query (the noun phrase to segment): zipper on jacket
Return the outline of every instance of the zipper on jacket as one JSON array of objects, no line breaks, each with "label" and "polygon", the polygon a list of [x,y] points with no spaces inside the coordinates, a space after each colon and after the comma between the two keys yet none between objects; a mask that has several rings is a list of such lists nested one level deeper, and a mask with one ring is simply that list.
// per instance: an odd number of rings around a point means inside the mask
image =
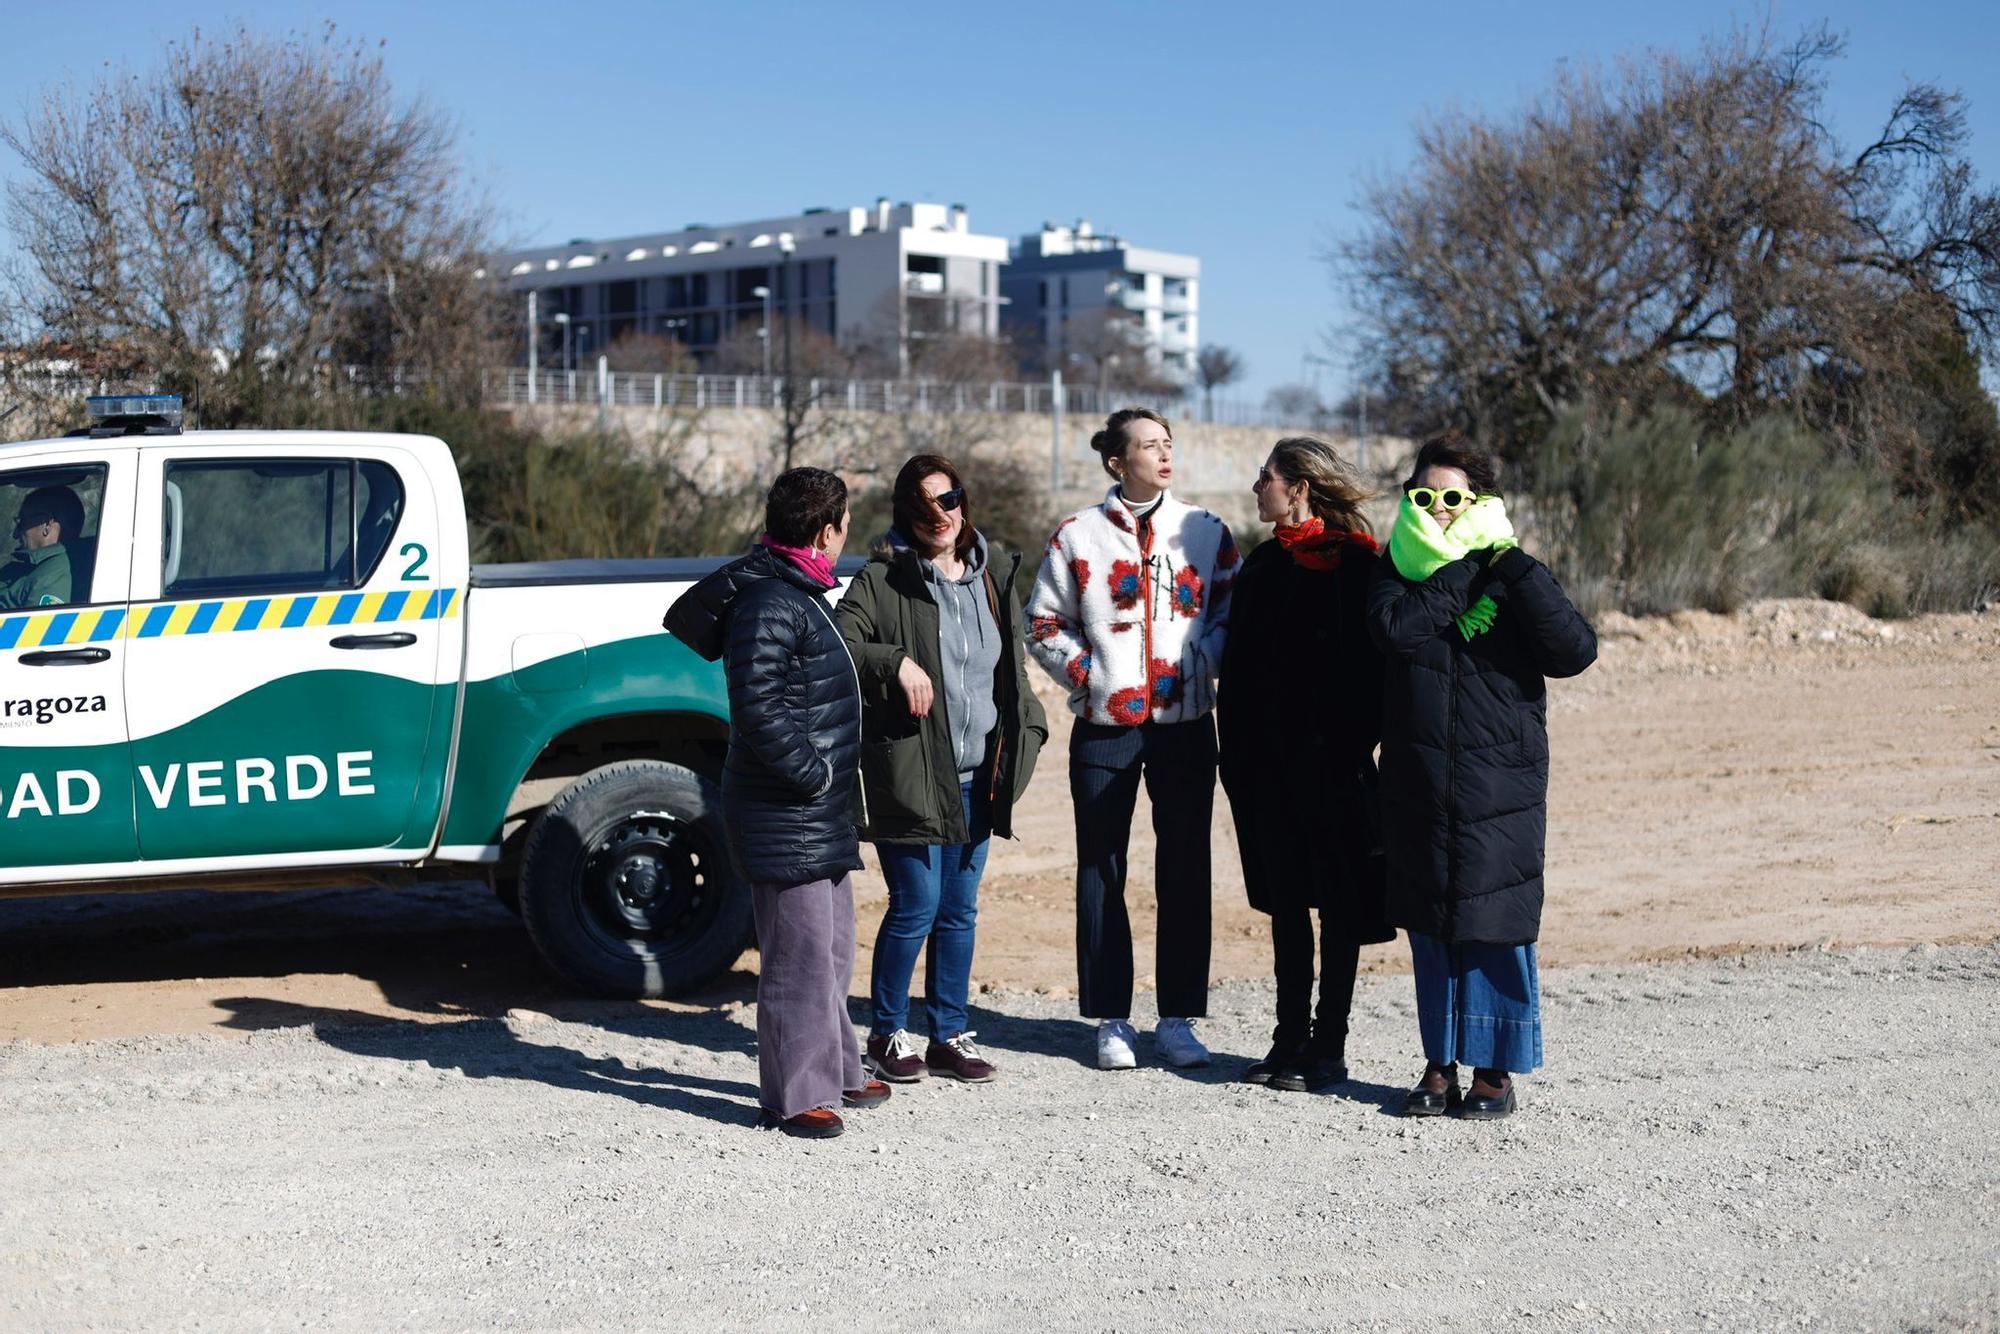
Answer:
[{"label": "zipper on jacket", "polygon": [[1456,722],[1457,713],[1456,679],[1458,672],[1458,654],[1456,649],[1446,642],[1449,666],[1447,681],[1447,764],[1445,797],[1447,820],[1447,873],[1445,887],[1445,944],[1452,943],[1455,932],[1456,887],[1458,855]]},{"label": "zipper on jacket", "polygon": [[1146,708],[1144,721],[1152,721],[1154,710],[1154,691],[1152,677],[1153,649],[1153,615],[1157,600],[1153,577],[1151,553],[1155,529],[1150,515],[1143,519],[1135,519],[1138,543],[1146,595],[1144,613],[1142,620],[1142,648],[1141,687]]},{"label": "zipper on jacket", "polygon": [[[825,604],[824,597],[811,596],[810,600],[817,606],[849,663],[851,677],[855,685],[857,709],[857,750],[859,745],[859,720],[864,701],[857,667],[845,641]],[[866,828],[870,825],[865,778],[857,763],[856,780],[861,809],[861,825]]]}]

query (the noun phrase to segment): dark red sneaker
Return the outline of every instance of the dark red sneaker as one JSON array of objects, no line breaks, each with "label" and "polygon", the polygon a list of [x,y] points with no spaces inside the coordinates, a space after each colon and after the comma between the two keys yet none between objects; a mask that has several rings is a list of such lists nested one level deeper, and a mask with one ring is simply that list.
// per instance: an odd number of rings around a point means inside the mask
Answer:
[{"label": "dark red sneaker", "polygon": [[969,1083],[991,1082],[997,1075],[997,1068],[983,1056],[973,1041],[975,1033],[967,1031],[943,1040],[933,1040],[926,1051],[925,1064],[933,1073]]},{"label": "dark red sneaker", "polygon": [[821,1139],[837,1137],[844,1132],[844,1123],[838,1114],[828,1109],[812,1109],[789,1118],[781,1118],[767,1109],[762,1111],[759,1124],[766,1129],[775,1128],[792,1137]]},{"label": "dark red sneaker", "polygon": [[878,1079],[868,1079],[860,1089],[842,1092],[842,1104],[848,1108],[863,1109],[879,1106],[890,1098],[891,1090],[886,1083]]},{"label": "dark red sneaker", "polygon": [[914,1083],[926,1076],[926,1061],[920,1056],[916,1038],[904,1029],[887,1036],[872,1035],[867,1039],[864,1063],[867,1069],[884,1080],[894,1083]]}]

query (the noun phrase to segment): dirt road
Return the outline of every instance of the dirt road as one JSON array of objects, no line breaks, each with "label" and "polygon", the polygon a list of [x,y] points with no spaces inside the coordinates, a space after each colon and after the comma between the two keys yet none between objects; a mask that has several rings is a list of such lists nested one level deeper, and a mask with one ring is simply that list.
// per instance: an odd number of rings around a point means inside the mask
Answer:
[{"label": "dirt road", "polygon": [[[1552,966],[1797,947],[1821,942],[1903,944],[2000,939],[2000,612],[1878,624],[1839,604],[1773,601],[1730,617],[1606,618],[1601,662],[1582,678],[1552,686],[1549,901],[1541,957]],[[479,887],[441,886],[402,893],[180,894],[0,902],[0,1037],[53,1041],[294,1022],[317,1013],[442,1020],[560,1004],[514,921]],[[1022,840],[996,846],[983,892],[976,983],[1066,997],[1074,983],[1071,826],[1065,779],[1066,716],[1051,692],[1055,735],[1019,818]],[[1244,907],[1227,804],[1217,796],[1214,976],[1261,979],[1269,966],[1264,920]],[[1133,881],[1142,959],[1149,954],[1150,844],[1134,838]],[[856,988],[865,991],[866,944],[885,903],[873,873],[859,878],[864,948]],[[1370,949],[1371,971],[1403,969],[1401,946]],[[749,995],[749,975],[741,972],[706,1001]]]},{"label": "dirt road", "polygon": [[1389,1115],[1418,1062],[1408,978],[1364,981],[1350,1051],[1357,1080],[1318,1097],[1232,1082],[1264,1040],[1272,996],[1265,982],[1220,986],[1205,1031],[1224,1057],[1207,1071],[1104,1073],[1079,1063],[1090,1035],[1062,1000],[1020,992],[982,997],[974,1017],[1004,1076],[985,1089],[926,1082],[851,1120],[844,1138],[811,1146],[752,1128],[756,1071],[748,1007],[679,1015],[623,1011],[390,1025],[265,1002],[249,1022],[317,1022],[230,1037],[212,1033],[63,1045],[0,1045],[0,1328],[599,1329],[1419,1329],[1440,1324],[1553,1329],[1991,1329],[2000,1319],[2000,1168],[1985,1074],[2000,1013],[2000,950],[1918,948],[1549,970],[1544,981],[1553,1066],[1523,1080],[1524,1111],[1507,1123],[1413,1122]]}]

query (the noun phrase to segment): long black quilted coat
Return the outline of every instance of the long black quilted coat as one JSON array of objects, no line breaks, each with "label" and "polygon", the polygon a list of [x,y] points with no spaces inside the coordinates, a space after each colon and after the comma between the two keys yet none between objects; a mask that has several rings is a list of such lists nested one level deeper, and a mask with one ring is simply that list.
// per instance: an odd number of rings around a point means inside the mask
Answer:
[{"label": "long black quilted coat", "polygon": [[1261,543],[1244,561],[1233,593],[1218,692],[1219,772],[1234,816],[1249,905],[1268,914],[1297,902],[1322,911],[1334,938],[1377,943],[1395,936],[1384,922],[1379,787],[1374,753],[1381,736],[1382,660],[1365,626],[1366,604],[1380,558],[1368,545],[1345,541],[1336,569],[1307,569],[1272,539]]},{"label": "long black quilted coat", "polygon": [[862,866],[858,853],[860,700],[855,670],[821,591],[788,561],[761,547],[697,582],[668,611],[664,626],[705,658],[725,662],[731,717],[722,791],[729,848],[738,871],[751,881],[790,886],[843,875]]},{"label": "long black quilted coat", "polygon": [[[1596,636],[1545,566],[1515,547],[1488,565],[1484,551],[1448,564],[1421,583],[1405,579],[1386,558],[1369,593],[1368,627],[1387,658],[1381,763],[1389,918],[1394,925],[1457,943],[1521,944],[1538,939],[1542,903],[1548,767],[1545,678],[1576,676],[1596,659]],[[1492,629],[1466,642],[1453,622],[1484,592],[1500,606]]]}]

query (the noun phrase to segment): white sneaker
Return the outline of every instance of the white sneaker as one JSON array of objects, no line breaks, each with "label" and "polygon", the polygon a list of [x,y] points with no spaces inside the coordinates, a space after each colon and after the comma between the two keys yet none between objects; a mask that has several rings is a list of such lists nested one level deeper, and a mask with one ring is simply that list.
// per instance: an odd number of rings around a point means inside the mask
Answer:
[{"label": "white sneaker", "polygon": [[1136,1033],[1127,1019],[1105,1019],[1100,1021],[1097,1031],[1097,1062],[1100,1069],[1119,1070],[1136,1068]]},{"label": "white sneaker", "polygon": [[1154,1031],[1155,1044],[1162,1058],[1175,1067],[1186,1068],[1205,1066],[1210,1062],[1211,1054],[1194,1033],[1192,1020],[1184,1018],[1162,1018]]}]

